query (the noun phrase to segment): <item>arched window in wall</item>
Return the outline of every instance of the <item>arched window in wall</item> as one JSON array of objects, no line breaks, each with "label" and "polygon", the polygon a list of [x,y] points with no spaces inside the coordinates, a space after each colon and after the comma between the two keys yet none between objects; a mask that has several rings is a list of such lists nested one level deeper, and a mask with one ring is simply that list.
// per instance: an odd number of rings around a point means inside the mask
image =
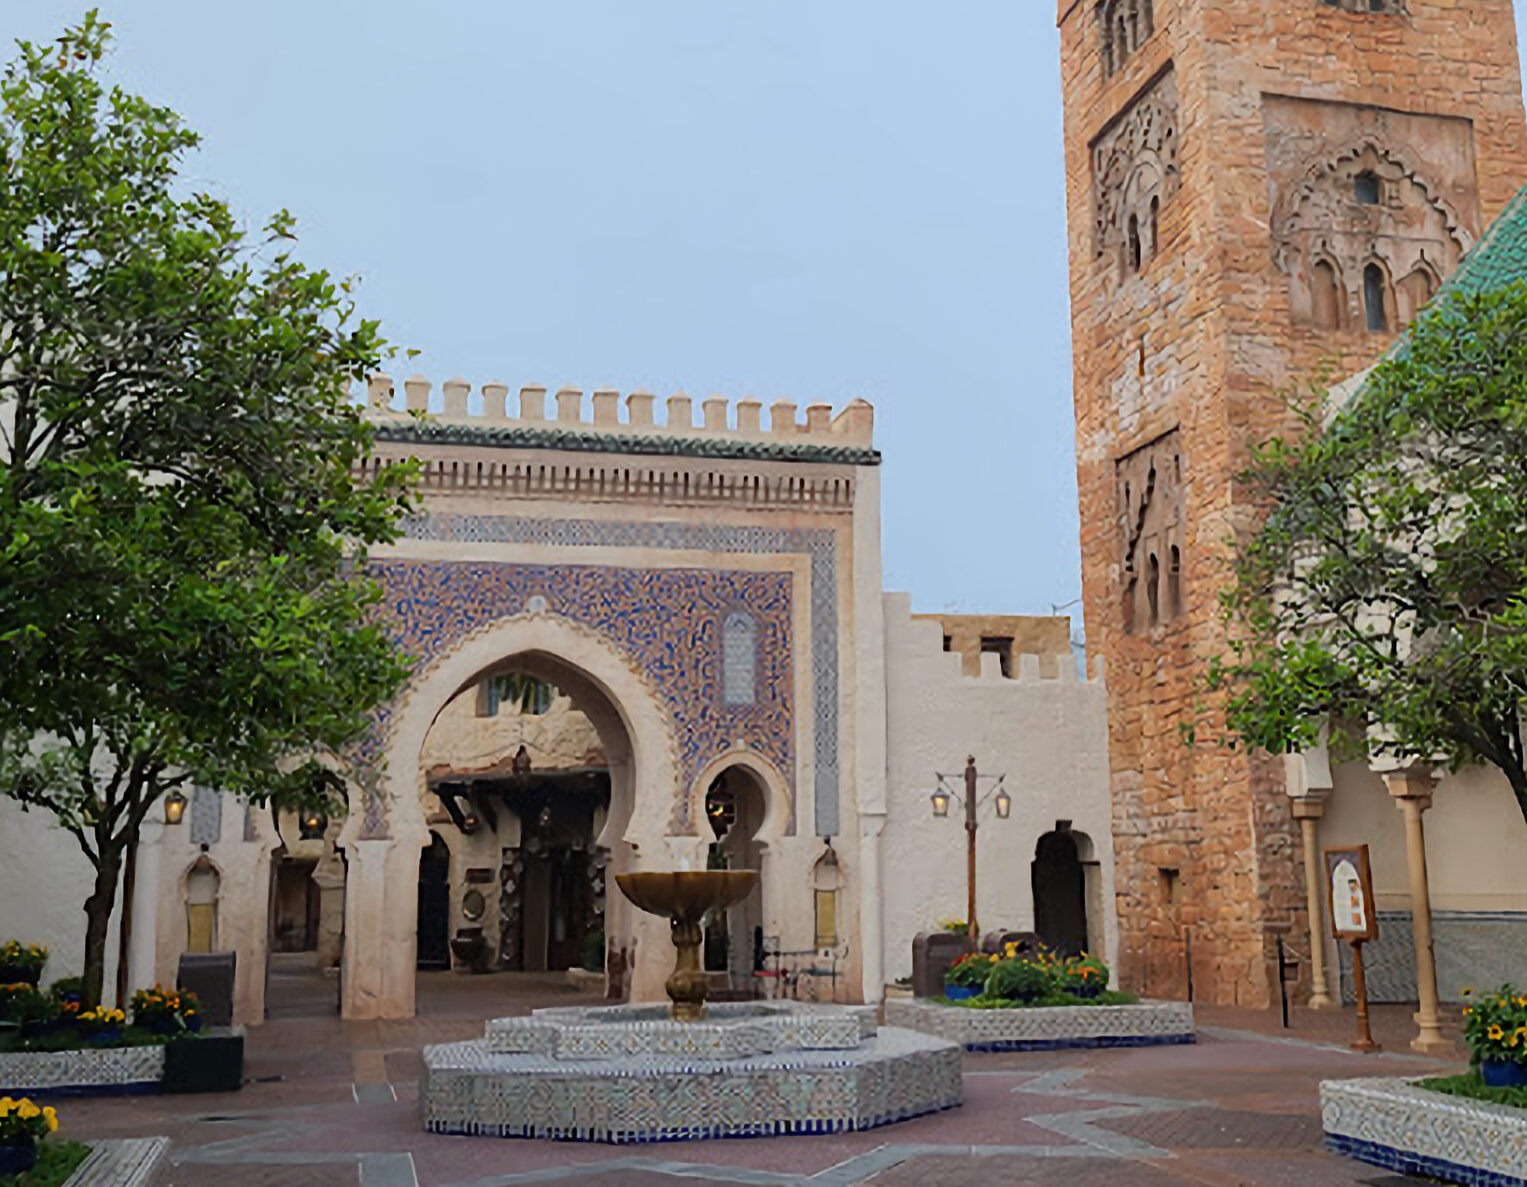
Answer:
[{"label": "arched window in wall", "polygon": [[1326,260],[1316,261],[1311,273],[1311,316],[1315,325],[1325,330],[1340,330],[1344,328],[1345,299],[1338,270],[1334,264]]},{"label": "arched window in wall", "polygon": [[752,706],[756,700],[757,626],[752,616],[741,611],[728,614],[724,620],[722,632],[723,656],[723,701],[728,706]]},{"label": "arched window in wall", "polygon": [[1387,332],[1389,325],[1387,305],[1387,278],[1382,267],[1376,263],[1369,263],[1364,270],[1364,306],[1367,331],[1379,333]]},{"label": "arched window in wall", "polygon": [[1121,68],[1125,62],[1149,37],[1153,30],[1153,13],[1152,0],[1104,0],[1099,9],[1099,25],[1102,42],[1102,56],[1105,73],[1111,75]]},{"label": "arched window in wall", "polygon": [[1361,205],[1378,205],[1380,201],[1380,183],[1376,174],[1371,171],[1366,170],[1357,174],[1354,180],[1354,196],[1357,203]]},{"label": "arched window in wall", "polygon": [[1414,319],[1435,294],[1437,281],[1425,266],[1418,266],[1407,275],[1397,286],[1397,295],[1400,306],[1399,312],[1401,319],[1407,323]]},{"label": "arched window in wall", "polygon": [[1181,567],[1181,554],[1179,546],[1175,545],[1170,546],[1168,577],[1168,614],[1170,618],[1176,619],[1182,614]]},{"label": "arched window in wall", "polygon": [[1148,560],[1147,583],[1147,597],[1149,613],[1149,622],[1152,627],[1156,626],[1160,620],[1160,562],[1156,554],[1151,553]]},{"label": "arched window in wall", "polygon": [[1140,234],[1139,219],[1135,214],[1131,213],[1128,218],[1127,235],[1127,248],[1130,271],[1136,272],[1140,270],[1142,262],[1142,247]]},{"label": "arched window in wall", "polygon": [[1149,212],[1150,244],[1150,254],[1152,258],[1158,253],[1160,244],[1159,235],[1159,220],[1160,200],[1159,195],[1151,197]]}]

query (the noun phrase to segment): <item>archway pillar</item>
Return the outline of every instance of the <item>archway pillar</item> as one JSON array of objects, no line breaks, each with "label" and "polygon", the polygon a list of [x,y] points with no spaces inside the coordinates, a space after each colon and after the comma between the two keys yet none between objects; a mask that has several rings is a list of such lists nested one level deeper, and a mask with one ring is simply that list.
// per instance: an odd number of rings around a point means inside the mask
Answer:
[{"label": "archway pillar", "polygon": [[342,965],[342,1014],[348,1020],[400,1019],[414,1016],[418,877],[420,854],[427,836],[350,841],[345,847],[348,866],[345,899],[344,959]]}]

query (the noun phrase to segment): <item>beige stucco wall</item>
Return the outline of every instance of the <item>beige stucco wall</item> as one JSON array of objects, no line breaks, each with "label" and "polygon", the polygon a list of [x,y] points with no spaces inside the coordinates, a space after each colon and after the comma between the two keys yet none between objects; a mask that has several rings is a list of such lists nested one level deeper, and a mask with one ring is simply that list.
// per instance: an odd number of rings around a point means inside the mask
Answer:
[{"label": "beige stucco wall", "polygon": [[[0,905],[0,944],[10,939],[46,945],[50,954],[43,976],[44,983],[82,973],[86,920],[83,904],[91,892],[95,872],[74,839],[54,822],[52,816],[37,809],[25,813],[16,802],[0,797]],[[105,988],[109,1000],[115,981],[118,946],[117,924],[121,914],[119,903],[107,942]]]},{"label": "beige stucco wall", "polygon": [[436,773],[440,767],[457,772],[479,771],[498,766],[506,767],[522,743],[525,747],[535,770],[553,770],[604,766],[604,748],[591,722],[564,693],[556,696],[544,714],[521,713],[517,705],[501,704],[496,714],[478,716],[478,689],[474,686],[463,691],[445,706],[426,739],[422,759],[425,772]]},{"label": "beige stucco wall", "polygon": [[966,839],[957,805],[946,820],[933,818],[929,799],[938,772],[951,776],[957,790],[967,754],[975,757],[982,774],[1003,774],[1014,802],[1010,820],[997,820],[989,806],[983,810],[978,843],[978,916],[984,930],[1006,927],[1028,930],[1034,925],[1030,867],[1038,838],[1064,819],[1092,845],[1079,844],[1088,867],[1088,931],[1112,965],[1117,957],[1104,686],[1101,680],[1080,681],[1068,651],[1054,678],[1042,677],[1037,655],[1017,658],[1014,678],[1001,677],[997,655],[983,655],[979,676],[965,676],[959,653],[943,651],[943,626],[936,616],[913,617],[906,594],[885,594],[886,665],[889,809],[882,842],[885,977],[889,980],[910,975],[912,937],[943,919],[964,917],[966,909]]}]

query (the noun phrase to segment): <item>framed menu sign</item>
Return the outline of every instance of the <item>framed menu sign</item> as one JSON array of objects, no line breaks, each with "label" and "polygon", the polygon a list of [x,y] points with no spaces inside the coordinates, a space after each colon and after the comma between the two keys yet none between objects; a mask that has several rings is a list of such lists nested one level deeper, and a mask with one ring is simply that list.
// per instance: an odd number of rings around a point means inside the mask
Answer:
[{"label": "framed menu sign", "polygon": [[1328,848],[1323,851],[1326,873],[1332,931],[1336,938],[1351,941],[1371,941],[1377,938],[1378,932],[1367,845],[1350,847]]}]

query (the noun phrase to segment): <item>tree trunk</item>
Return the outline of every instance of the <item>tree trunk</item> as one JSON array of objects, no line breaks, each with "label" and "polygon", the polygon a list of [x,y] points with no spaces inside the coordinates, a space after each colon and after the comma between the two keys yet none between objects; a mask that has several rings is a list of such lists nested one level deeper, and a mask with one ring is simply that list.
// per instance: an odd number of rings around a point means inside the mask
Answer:
[{"label": "tree trunk", "polygon": [[87,1008],[100,1004],[104,979],[104,968],[110,919],[115,903],[121,855],[121,843],[114,838],[101,848],[93,893],[86,900],[84,909],[87,917],[82,994],[83,1004]]}]

